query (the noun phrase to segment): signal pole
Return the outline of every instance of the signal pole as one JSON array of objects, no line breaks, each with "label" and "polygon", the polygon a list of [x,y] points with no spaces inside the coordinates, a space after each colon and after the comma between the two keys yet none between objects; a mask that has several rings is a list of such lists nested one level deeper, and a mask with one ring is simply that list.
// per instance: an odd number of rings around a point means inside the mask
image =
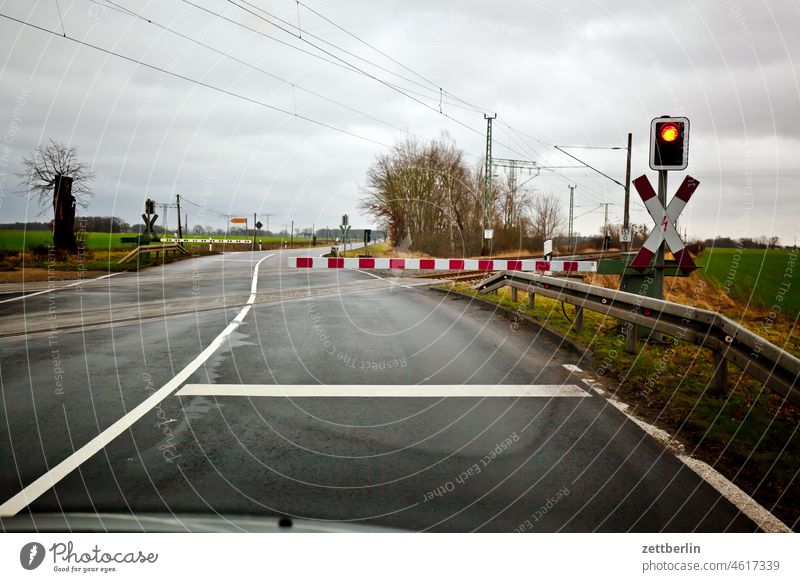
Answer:
[{"label": "signal pole", "polygon": [[574,191],[577,185],[569,185],[570,194],[569,215],[569,223],[568,227],[569,233],[569,241],[570,253],[575,253],[575,246],[573,245],[574,225]]},{"label": "signal pole", "polygon": [[601,205],[605,207],[604,210],[605,211],[604,216],[604,224],[603,235],[604,237],[603,246],[606,251],[610,245],[607,244],[608,236],[608,206],[614,203],[601,203]]},{"label": "signal pole", "polygon": [[[486,145],[485,160],[485,181],[484,204],[484,231],[491,228],[491,189],[492,167],[492,120],[496,118],[497,114],[484,114],[484,117],[487,121]],[[487,250],[486,237],[483,237],[482,254],[486,256]]]},{"label": "signal pole", "polygon": [[633,237],[632,233],[630,231],[630,215],[629,211],[630,201],[630,184],[631,166],[632,144],[632,133],[628,133],[627,140],[627,160],[626,169],[625,188],[624,207],[623,230],[628,230],[631,242],[623,242],[623,249],[625,252],[629,251]]},{"label": "signal pole", "polygon": [[180,200],[180,195],[176,194],[177,216],[178,216],[177,221],[178,219],[178,239],[183,238],[182,233],[181,217]]}]

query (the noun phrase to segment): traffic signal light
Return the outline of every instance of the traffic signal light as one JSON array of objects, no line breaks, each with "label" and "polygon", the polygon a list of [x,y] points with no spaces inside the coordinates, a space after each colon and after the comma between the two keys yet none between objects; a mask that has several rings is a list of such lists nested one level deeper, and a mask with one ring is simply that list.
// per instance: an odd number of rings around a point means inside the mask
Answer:
[{"label": "traffic signal light", "polygon": [[650,138],[650,168],[656,170],[684,170],[688,164],[689,119],[685,117],[670,117],[664,116],[652,120]]}]

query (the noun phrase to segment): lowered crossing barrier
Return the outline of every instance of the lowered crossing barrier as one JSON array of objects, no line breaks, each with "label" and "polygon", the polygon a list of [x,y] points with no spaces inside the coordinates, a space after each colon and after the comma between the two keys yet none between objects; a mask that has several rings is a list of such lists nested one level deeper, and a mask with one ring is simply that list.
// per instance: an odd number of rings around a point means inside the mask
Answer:
[{"label": "lowered crossing barrier", "polygon": [[474,259],[423,259],[401,258],[339,258],[289,257],[288,262],[289,268],[308,269],[390,269],[413,270],[474,271],[498,271],[505,270],[543,272],[597,272],[597,261],[570,261]]},{"label": "lowered crossing barrier", "polygon": [[224,239],[202,238],[171,238],[162,238],[161,241],[171,243],[202,243],[225,244],[253,244],[253,239]]}]

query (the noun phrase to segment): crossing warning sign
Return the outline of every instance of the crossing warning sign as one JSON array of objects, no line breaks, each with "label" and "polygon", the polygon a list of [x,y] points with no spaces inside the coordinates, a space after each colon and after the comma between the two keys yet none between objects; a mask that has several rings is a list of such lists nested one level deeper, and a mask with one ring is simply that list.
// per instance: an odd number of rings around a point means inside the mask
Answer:
[{"label": "crossing warning sign", "polygon": [[665,241],[672,253],[682,272],[687,273],[697,268],[675,227],[675,222],[700,183],[690,176],[686,176],[676,193],[665,209],[659,200],[647,177],[643,175],[632,181],[635,187],[656,225],[652,231],[630,265],[639,271],[649,267],[660,245]]}]

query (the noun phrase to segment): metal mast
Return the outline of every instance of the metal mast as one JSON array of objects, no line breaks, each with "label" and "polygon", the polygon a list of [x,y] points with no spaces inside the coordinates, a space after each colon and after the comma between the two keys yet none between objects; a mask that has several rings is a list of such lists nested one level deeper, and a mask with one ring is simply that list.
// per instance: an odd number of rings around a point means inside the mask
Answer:
[{"label": "metal mast", "polygon": [[[491,189],[492,167],[492,120],[496,118],[497,114],[484,114],[484,117],[487,121],[486,145],[485,160],[485,168],[484,215],[484,229],[491,229],[491,218],[492,194]],[[483,249],[485,254],[487,247],[486,239],[484,239]]]}]

